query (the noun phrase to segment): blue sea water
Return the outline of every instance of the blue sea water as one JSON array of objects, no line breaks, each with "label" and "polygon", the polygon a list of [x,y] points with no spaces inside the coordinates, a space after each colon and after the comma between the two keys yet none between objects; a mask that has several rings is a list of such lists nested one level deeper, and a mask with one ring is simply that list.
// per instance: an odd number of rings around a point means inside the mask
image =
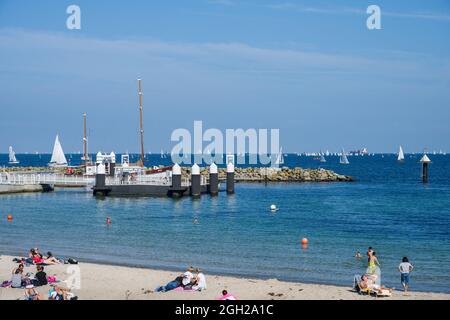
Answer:
[{"label": "blue sea water", "polygon": [[[415,267],[411,280],[412,290],[450,292],[450,156],[431,155],[430,181],[427,185],[420,182],[420,155],[407,155],[405,163],[397,163],[395,155],[350,157],[350,166],[338,165],[338,157],[329,157],[327,163],[323,164],[306,157],[289,154],[285,159],[285,166],[322,167],[353,176],[357,182],[347,183],[302,183],[236,184],[236,195],[229,196],[222,193],[216,198],[204,196],[196,201],[188,197],[176,200],[165,198],[94,198],[89,190],[75,189],[63,189],[52,193],[8,195],[0,196],[0,253],[25,254],[29,248],[36,246],[62,256],[72,256],[84,260],[172,269],[181,269],[191,265],[202,267],[210,273],[250,276],[307,282],[351,285],[353,275],[364,273],[366,260],[358,261],[353,257],[357,249],[364,254],[368,246],[374,247],[382,266],[382,283],[390,287],[401,288],[397,266],[403,256],[408,256]],[[50,160],[50,155],[17,155],[22,165],[44,165]],[[304,236],[310,240],[307,250],[301,248],[300,241]],[[270,212],[269,207],[273,202],[281,209],[275,214]],[[7,164],[7,155],[0,155],[0,166]],[[149,162],[161,163],[159,156],[148,157]],[[111,217],[112,225],[106,227],[105,220],[107,216]],[[13,222],[7,222],[7,214],[13,214]],[[80,155],[71,155],[75,165]],[[193,224],[194,219],[198,219],[199,224]]]}]

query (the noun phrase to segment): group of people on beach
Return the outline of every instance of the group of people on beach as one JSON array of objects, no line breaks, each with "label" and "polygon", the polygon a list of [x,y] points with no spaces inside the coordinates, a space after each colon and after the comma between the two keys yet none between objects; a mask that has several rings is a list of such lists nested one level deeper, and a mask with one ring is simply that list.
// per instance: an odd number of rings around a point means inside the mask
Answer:
[{"label": "group of people on beach", "polygon": [[168,283],[164,286],[161,286],[155,289],[156,292],[165,292],[173,290],[180,288],[183,290],[200,291],[207,289],[206,281],[206,277],[200,268],[194,269],[191,265],[184,273],[178,276],[173,280]]},{"label": "group of people on beach", "polygon": [[[355,279],[355,285],[358,291],[361,290],[365,291],[370,290],[376,293],[381,296],[391,296],[393,289],[387,288],[381,284],[381,265],[376,255],[376,253],[372,247],[369,247],[366,254],[368,263],[366,273],[361,276],[360,279]],[[403,257],[402,261],[397,268],[401,275],[401,281],[405,294],[408,292],[409,285],[410,274],[414,268],[407,257]],[[362,254],[358,251],[355,256],[358,260],[363,258]]]},{"label": "group of people on beach", "polygon": [[[16,258],[12,260],[20,264],[12,270],[12,276],[10,281],[4,281],[1,286],[6,288],[25,289],[24,295],[26,300],[45,300],[43,296],[38,292],[36,288],[48,285],[52,286],[49,291],[48,296],[48,300],[73,300],[77,299],[69,290],[55,284],[58,282],[54,276],[47,276],[44,266],[51,265],[55,265],[65,263],[65,261],[56,258],[49,251],[46,256],[45,256],[40,253],[38,248],[31,248],[27,258]],[[25,266],[30,266],[33,265],[37,268],[35,273],[29,272],[25,273]]]}]

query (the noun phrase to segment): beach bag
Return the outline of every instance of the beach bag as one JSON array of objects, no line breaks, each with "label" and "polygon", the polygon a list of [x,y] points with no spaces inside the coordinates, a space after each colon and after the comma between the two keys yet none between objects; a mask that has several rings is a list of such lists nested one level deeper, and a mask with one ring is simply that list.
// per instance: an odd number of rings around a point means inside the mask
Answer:
[{"label": "beach bag", "polygon": [[68,260],[69,265],[70,264],[78,264],[78,261],[76,259],[70,258]]},{"label": "beach bag", "polygon": [[57,278],[53,276],[48,276],[47,279],[48,283],[54,283],[58,280],[55,279]]}]

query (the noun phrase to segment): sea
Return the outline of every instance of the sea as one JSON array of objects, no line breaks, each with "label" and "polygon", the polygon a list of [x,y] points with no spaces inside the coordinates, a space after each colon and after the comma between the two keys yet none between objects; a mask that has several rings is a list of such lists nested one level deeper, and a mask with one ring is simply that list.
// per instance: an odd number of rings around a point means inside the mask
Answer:
[{"label": "sea", "polygon": [[[24,257],[30,248],[37,247],[61,257],[72,257],[85,261],[183,271],[188,266],[201,267],[208,274],[230,275],[301,282],[351,286],[354,274],[364,274],[367,264],[365,253],[369,246],[374,248],[381,264],[381,283],[389,287],[401,288],[400,277],[397,266],[406,255],[415,268],[411,276],[411,291],[450,292],[450,155],[429,155],[431,161],[429,182],[425,184],[421,181],[420,154],[406,154],[404,162],[398,163],[394,154],[349,157],[350,165],[341,165],[337,156],[326,157],[327,163],[321,163],[312,157],[285,154],[284,167],[317,168],[321,167],[354,177],[355,182],[321,183],[237,183],[234,196],[220,193],[218,197],[203,196],[199,199],[141,198],[95,198],[90,189],[57,189],[51,193],[0,195],[0,253]],[[18,155],[21,166],[44,166],[50,161],[50,155]],[[147,165],[171,165],[170,157],[162,159],[159,155],[147,155]],[[81,154],[66,155],[72,165],[81,164]],[[0,167],[7,166],[8,155],[0,155]],[[274,213],[269,209],[273,203],[280,209]],[[365,258],[359,260],[354,257],[359,250]],[[303,237],[310,242],[306,248],[301,245]],[[13,216],[13,221],[6,221],[9,214]],[[112,224],[105,224],[108,216]],[[131,155],[136,160],[139,155]]]}]

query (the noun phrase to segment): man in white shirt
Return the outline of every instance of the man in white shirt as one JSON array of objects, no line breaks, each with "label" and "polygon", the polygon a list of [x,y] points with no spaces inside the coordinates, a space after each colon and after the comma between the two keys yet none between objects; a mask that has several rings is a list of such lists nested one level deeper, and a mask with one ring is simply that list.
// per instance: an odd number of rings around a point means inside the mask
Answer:
[{"label": "man in white shirt", "polygon": [[192,280],[194,276],[192,272],[194,271],[193,267],[192,266],[187,269],[187,271],[183,274],[183,278],[182,283],[183,287],[184,287],[191,284]]}]

